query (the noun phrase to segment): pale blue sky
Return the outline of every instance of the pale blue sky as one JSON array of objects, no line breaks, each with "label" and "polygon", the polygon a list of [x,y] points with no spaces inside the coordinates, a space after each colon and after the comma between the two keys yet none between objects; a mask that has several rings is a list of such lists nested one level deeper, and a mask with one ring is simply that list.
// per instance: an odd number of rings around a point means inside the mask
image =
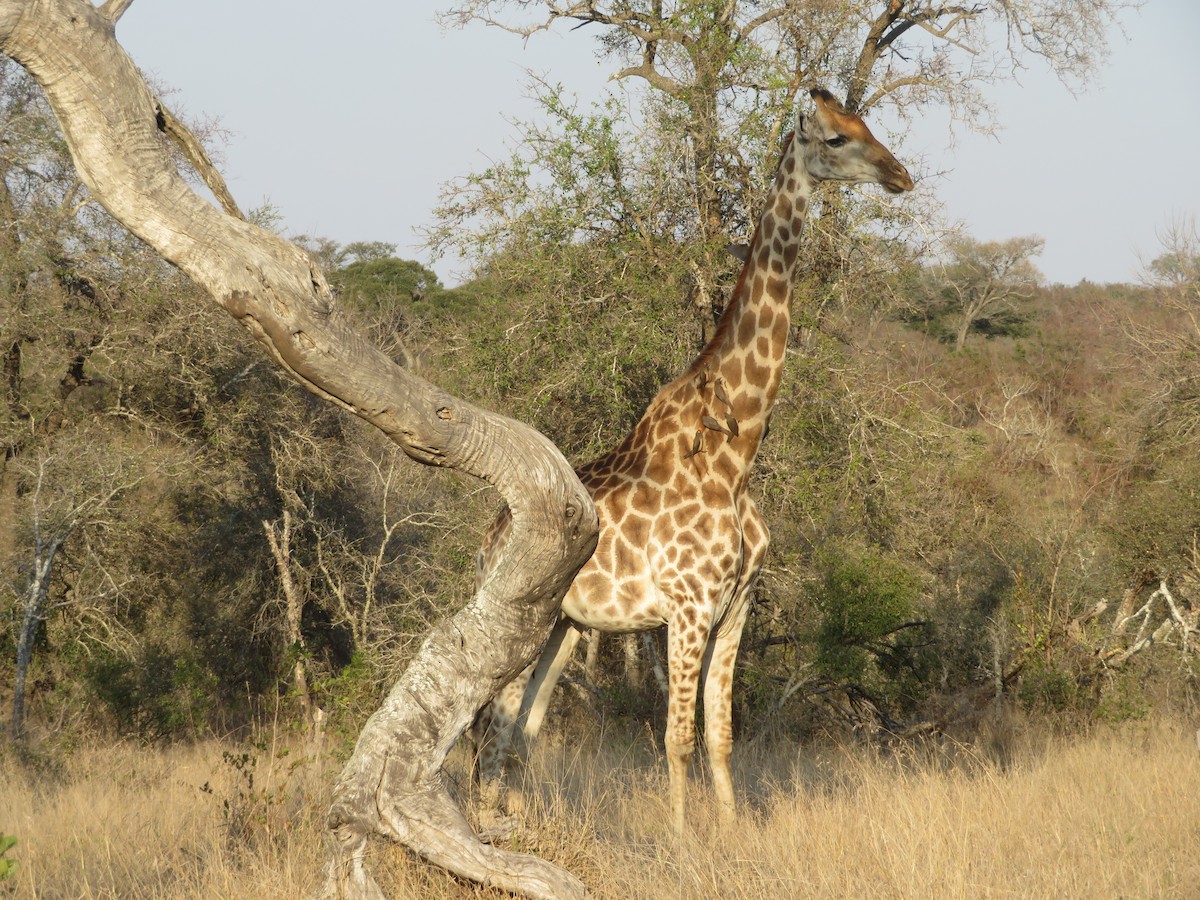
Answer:
[{"label": "pale blue sky", "polygon": [[[327,236],[339,241],[380,240],[395,243],[401,256],[426,260],[413,229],[429,222],[441,183],[504,157],[516,134],[508,120],[534,114],[524,87],[528,68],[589,96],[598,94],[608,70],[596,61],[587,32],[539,35],[524,45],[517,36],[479,26],[444,32],[432,21],[441,4],[349,0],[336,6],[304,0],[137,0],[118,24],[118,37],[137,64],[177,91],[170,103],[190,115],[216,115],[232,133],[222,169],[243,209],[270,200],[282,213],[288,232]],[[946,214],[982,240],[1037,233],[1047,240],[1039,265],[1052,282],[1129,281],[1158,250],[1156,234],[1173,218],[1200,214],[1200,58],[1193,46],[1200,29],[1200,4],[1194,0],[1150,0],[1141,11],[1123,15],[1125,35],[1113,34],[1110,59],[1086,93],[1074,98],[1055,78],[1037,69],[989,91],[1003,129],[993,138],[958,131],[952,145],[946,119],[934,112],[915,124],[899,155],[921,152],[927,169],[948,173],[927,186],[945,203]],[[448,263],[436,266],[444,281],[454,280]]]}]

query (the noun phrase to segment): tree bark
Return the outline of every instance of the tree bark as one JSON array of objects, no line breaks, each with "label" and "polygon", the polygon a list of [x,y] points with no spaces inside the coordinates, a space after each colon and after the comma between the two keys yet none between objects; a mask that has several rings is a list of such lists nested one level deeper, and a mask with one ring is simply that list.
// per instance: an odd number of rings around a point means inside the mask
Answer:
[{"label": "tree bark", "polygon": [[971,327],[974,321],[973,313],[968,309],[964,309],[956,334],[954,348],[955,352],[961,352],[964,348]]},{"label": "tree bark", "polygon": [[590,499],[557,449],[534,429],[468,405],[407,372],[349,328],[321,273],[301,249],[211,205],[191,190],[172,165],[160,133],[153,97],[114,35],[115,16],[125,5],[97,9],[82,0],[0,0],[0,50],[22,64],[41,85],[59,120],[79,174],[92,193],[117,220],[200,284],[262,344],[268,354],[309,390],[374,424],[418,462],[466,471],[492,482],[512,509],[513,533],[495,570],[464,610],[435,628],[380,710],[370,718],[338,783],[328,821],[336,839],[326,887],[332,895],[382,897],[363,861],[368,835],[383,833],[464,877],[536,897],[580,897],[584,886],[568,873],[538,859],[482,846],[445,790],[440,769],[448,752],[480,706],[529,662],[547,638],[565,589],[594,546],[598,525]]}]

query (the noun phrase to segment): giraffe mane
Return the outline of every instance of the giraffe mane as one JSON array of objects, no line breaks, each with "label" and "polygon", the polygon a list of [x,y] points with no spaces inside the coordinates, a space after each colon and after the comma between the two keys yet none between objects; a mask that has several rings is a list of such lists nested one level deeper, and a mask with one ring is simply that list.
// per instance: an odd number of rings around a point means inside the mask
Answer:
[{"label": "giraffe mane", "polygon": [[[738,302],[742,296],[750,267],[754,257],[754,251],[758,245],[760,225],[756,223],[754,231],[749,242],[739,277],[730,299],[718,321],[716,331],[689,368],[681,378],[687,379],[697,375],[714,357],[731,328]],[[794,132],[789,132],[783,139],[783,150],[777,163],[776,174],[794,137]]]},{"label": "giraffe mane", "polygon": [[[723,311],[713,335],[689,368],[683,377],[688,379],[699,373],[716,354],[731,328],[735,310],[745,288],[745,284],[753,256],[748,253],[730,300]],[[756,247],[759,235],[759,228],[756,224],[755,230],[748,245],[751,251]]]}]

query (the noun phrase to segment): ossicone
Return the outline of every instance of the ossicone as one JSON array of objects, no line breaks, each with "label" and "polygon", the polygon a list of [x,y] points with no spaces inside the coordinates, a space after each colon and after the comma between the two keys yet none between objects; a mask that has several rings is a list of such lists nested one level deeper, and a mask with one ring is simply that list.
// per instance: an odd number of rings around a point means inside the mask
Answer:
[{"label": "ossicone", "polygon": [[810,97],[821,107],[829,108],[839,113],[845,113],[845,110],[841,102],[829,91],[822,87],[815,87],[809,90]]}]

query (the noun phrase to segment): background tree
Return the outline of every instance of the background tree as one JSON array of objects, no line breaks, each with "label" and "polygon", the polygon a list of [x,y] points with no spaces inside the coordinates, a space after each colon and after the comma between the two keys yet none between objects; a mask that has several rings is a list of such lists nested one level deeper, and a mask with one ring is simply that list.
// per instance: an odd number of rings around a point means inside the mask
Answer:
[{"label": "background tree", "polygon": [[399,259],[389,253],[383,256],[369,259],[359,259],[336,270],[336,285],[349,302],[366,309],[377,308],[383,300],[395,297],[405,298],[413,302],[432,301],[443,288],[436,274],[416,261]]},{"label": "background tree", "polygon": [[[591,26],[600,58],[613,63],[613,79],[641,85],[639,118],[665,137],[649,144],[654,154],[664,144],[686,150],[666,171],[679,185],[676,221],[685,227],[674,233],[703,271],[702,285],[715,282],[724,263],[719,249],[748,230],[779,136],[798,90],[816,85],[834,87],[849,111],[863,115],[886,106],[905,118],[934,103],[948,107],[955,118],[977,128],[992,128],[993,116],[984,88],[1038,58],[1071,84],[1083,84],[1104,54],[1106,30],[1120,10],[1136,4],[1119,0],[1048,0],[1034,4],[1004,0],[966,4],[942,4],[919,0],[876,0],[861,4],[793,2],[743,3],[736,0],[659,0],[514,3],[503,0],[466,0],[443,14],[443,21],[458,25],[483,21],[527,38],[560,23]],[[831,248],[859,231],[848,226],[860,216],[841,212],[837,203],[826,205],[825,231],[837,239],[816,246]],[[824,287],[846,274],[841,257],[824,250],[814,265],[817,284]],[[544,171],[560,183],[563,176],[548,165]],[[621,173],[640,170],[626,158]],[[578,169],[589,173],[597,168],[585,162]],[[539,8],[543,18],[523,18]]]},{"label": "background tree", "polygon": [[1163,291],[1171,302],[1185,309],[1194,307],[1200,291],[1200,234],[1197,230],[1195,219],[1178,218],[1172,221],[1160,235],[1161,253],[1146,266],[1146,281]]},{"label": "background tree", "polygon": [[1200,605],[1200,471],[1194,449],[1200,429],[1200,250],[1200,237],[1193,219],[1175,218],[1160,233],[1161,252],[1144,267],[1143,280],[1150,291],[1142,303],[1123,311],[1120,330],[1130,339],[1128,363],[1146,378],[1146,395],[1130,421],[1135,439],[1128,451],[1128,467],[1135,475],[1124,486],[1108,522],[1107,536],[1121,590],[1113,619],[1095,613],[1108,634],[1092,629],[1092,641],[1103,643],[1118,665],[1135,662],[1133,678],[1144,677],[1152,663],[1135,658],[1153,643],[1173,644],[1182,651],[1178,659],[1185,672],[1193,670],[1188,648],[1195,645],[1196,615]]},{"label": "background tree", "polygon": [[[514,3],[509,0],[467,0],[442,15],[445,22],[461,25],[477,20],[528,37],[559,23],[597,25],[600,55],[617,63],[616,79],[636,78],[679,102],[689,113],[698,153],[697,173],[710,172],[726,160],[717,147],[722,115],[734,110],[738,100],[756,91],[783,90],[790,97],[803,87],[836,75],[845,89],[848,109],[861,115],[893,93],[946,103],[970,120],[985,123],[992,112],[980,88],[1039,56],[1063,78],[1082,83],[1103,55],[1106,29],[1118,11],[1136,3],[1051,0],[1035,4],[1005,0],[945,5],[919,0],[880,0],[854,5],[798,2],[741,3],[736,0],[659,0]],[[515,5],[522,11],[539,6],[546,14],[540,21],[514,22],[504,14]],[[986,52],[997,44],[1005,49],[995,56]]]},{"label": "background tree", "polygon": [[1196,362],[1200,355],[1200,236],[1194,219],[1176,219],[1169,224],[1160,237],[1162,252],[1147,265],[1143,278],[1153,289],[1161,310],[1173,323],[1131,321],[1128,326],[1149,357],[1158,363],[1162,387],[1160,395],[1163,401],[1152,414],[1153,418],[1148,424],[1154,436],[1153,442],[1164,449],[1176,449],[1189,446],[1200,432],[1200,368]]},{"label": "background tree", "polygon": [[[79,530],[102,531],[120,495],[133,489],[142,476],[135,459],[124,453],[97,454],[86,452],[87,440],[111,440],[115,435],[98,428],[70,435],[77,441],[59,441],[55,449],[59,456],[40,455],[36,460],[22,459],[24,522],[28,535],[29,552],[24,569],[23,583],[14,586],[19,612],[10,732],[10,740],[19,741],[24,737],[27,691],[26,684],[38,632],[47,615],[52,580],[59,575],[57,565],[69,539]],[[91,591],[77,583],[61,602],[73,604],[77,616],[91,619],[92,627],[105,627],[108,623],[94,613],[100,595],[121,590],[110,575]]]},{"label": "background tree", "polygon": [[938,326],[941,320],[950,319],[949,330],[956,352],[964,348],[969,334],[974,330],[992,334],[1018,334],[1024,317],[1020,309],[1021,302],[1031,300],[1042,276],[1030,259],[1042,251],[1044,240],[1035,236],[1016,237],[1003,241],[980,242],[964,235],[947,239],[946,260],[926,272],[926,299],[923,311]]}]

